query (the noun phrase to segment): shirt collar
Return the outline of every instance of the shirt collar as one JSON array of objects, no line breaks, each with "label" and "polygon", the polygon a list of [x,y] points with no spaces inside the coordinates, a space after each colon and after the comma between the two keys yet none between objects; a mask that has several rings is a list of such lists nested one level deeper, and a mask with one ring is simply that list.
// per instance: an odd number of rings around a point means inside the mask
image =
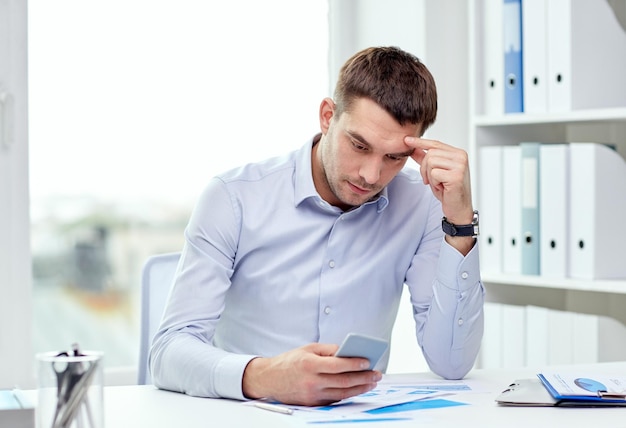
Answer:
[{"label": "shirt collar", "polygon": [[[316,191],[313,181],[312,170],[312,149],[314,142],[318,141],[321,134],[317,134],[299,149],[296,156],[295,164],[294,187],[294,200],[296,208],[305,200],[309,198],[314,198],[321,202],[322,198]],[[377,204],[377,212],[382,212],[388,205],[388,190],[386,186],[375,199],[362,205]]]}]

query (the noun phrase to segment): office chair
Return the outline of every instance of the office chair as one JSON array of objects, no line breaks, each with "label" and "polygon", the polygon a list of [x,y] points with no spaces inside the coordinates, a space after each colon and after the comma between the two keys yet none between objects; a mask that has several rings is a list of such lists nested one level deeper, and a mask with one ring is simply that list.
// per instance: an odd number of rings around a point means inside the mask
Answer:
[{"label": "office chair", "polygon": [[140,345],[138,375],[138,385],[151,384],[152,380],[148,368],[148,355],[152,340],[159,326],[178,263],[180,256],[179,252],[154,255],[148,258],[142,270],[141,295],[141,322]]}]

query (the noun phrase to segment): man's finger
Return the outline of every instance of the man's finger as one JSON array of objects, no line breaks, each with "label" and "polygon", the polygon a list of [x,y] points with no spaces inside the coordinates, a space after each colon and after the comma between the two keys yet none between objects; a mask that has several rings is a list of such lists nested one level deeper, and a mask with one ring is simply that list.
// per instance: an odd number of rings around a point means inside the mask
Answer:
[{"label": "man's finger", "polygon": [[321,356],[333,356],[338,349],[338,345],[334,344],[316,343],[310,343],[312,344],[305,345],[304,348],[311,352]]},{"label": "man's finger", "polygon": [[417,149],[427,150],[448,147],[450,147],[439,141],[435,140],[420,138],[421,137],[405,136],[405,142],[408,146],[413,147]]}]

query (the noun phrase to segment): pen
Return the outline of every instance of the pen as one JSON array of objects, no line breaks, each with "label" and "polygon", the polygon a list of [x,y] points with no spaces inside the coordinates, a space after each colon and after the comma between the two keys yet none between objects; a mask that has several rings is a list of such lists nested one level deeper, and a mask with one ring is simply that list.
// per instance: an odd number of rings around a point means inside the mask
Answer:
[{"label": "pen", "polygon": [[266,410],[270,411],[289,415],[293,414],[293,409],[286,407],[278,405],[267,403],[261,402],[258,402],[254,403],[255,407]]}]

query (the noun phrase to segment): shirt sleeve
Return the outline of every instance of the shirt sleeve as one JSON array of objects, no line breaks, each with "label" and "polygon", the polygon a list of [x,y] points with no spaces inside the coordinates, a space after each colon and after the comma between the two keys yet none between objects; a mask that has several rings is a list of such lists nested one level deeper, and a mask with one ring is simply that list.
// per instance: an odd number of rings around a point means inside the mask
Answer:
[{"label": "shirt sleeve", "polygon": [[411,293],[416,329],[417,339],[427,363],[434,373],[447,379],[461,379],[470,371],[474,364],[480,348],[484,328],[483,323],[484,287],[480,277],[478,241],[465,257],[445,241],[439,225],[440,217],[437,217],[429,237],[422,242],[407,275],[407,284]]},{"label": "shirt sleeve", "polygon": [[214,346],[212,342],[216,327],[224,306],[226,293],[230,287],[237,236],[239,232],[237,213],[222,182],[214,179],[201,195],[185,232],[185,243],[173,285],[161,324],[152,344],[149,363],[154,384],[160,388],[204,397],[245,398],[242,391],[242,379],[245,368],[254,355],[241,355],[227,352]]}]

